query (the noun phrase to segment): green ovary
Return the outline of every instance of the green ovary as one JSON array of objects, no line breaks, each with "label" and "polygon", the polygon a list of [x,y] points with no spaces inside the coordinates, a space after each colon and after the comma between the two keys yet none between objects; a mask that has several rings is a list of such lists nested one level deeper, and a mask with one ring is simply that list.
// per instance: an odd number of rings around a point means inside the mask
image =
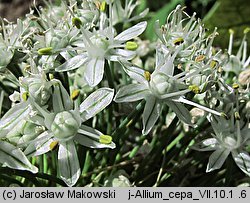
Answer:
[{"label": "green ovary", "polygon": [[60,140],[68,140],[74,137],[76,134],[79,128],[79,125],[77,121],[71,113],[67,111],[62,111],[64,112],[61,112],[56,115],[54,120],[51,126],[51,131],[53,132],[54,136]]}]

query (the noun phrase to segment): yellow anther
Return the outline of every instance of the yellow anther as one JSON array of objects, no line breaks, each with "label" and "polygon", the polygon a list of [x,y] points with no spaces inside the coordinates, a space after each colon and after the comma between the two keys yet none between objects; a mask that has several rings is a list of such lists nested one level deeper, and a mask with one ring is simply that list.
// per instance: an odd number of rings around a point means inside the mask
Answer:
[{"label": "yellow anther", "polygon": [[238,89],[239,88],[239,84],[235,83],[232,85],[233,89]]},{"label": "yellow anther", "polygon": [[184,41],[184,39],[182,38],[178,38],[173,41],[174,45],[179,45],[183,43]]},{"label": "yellow anther", "polygon": [[51,151],[58,145],[58,141],[54,141],[50,143],[49,147]]},{"label": "yellow anther", "polygon": [[246,28],[245,28],[243,32],[245,33],[243,34],[247,34],[250,30],[250,28],[248,27]]},{"label": "yellow anther", "polygon": [[217,66],[218,62],[219,61],[213,60],[212,60],[210,64],[210,67],[213,69]]},{"label": "yellow anther", "polygon": [[100,11],[104,12],[106,8],[106,2],[104,0],[100,5],[100,9],[99,7]]},{"label": "yellow anther", "polygon": [[205,55],[200,55],[195,58],[195,62],[199,62],[203,61],[206,57]]},{"label": "yellow anther", "polygon": [[95,1],[96,8],[100,10],[101,3],[98,1],[96,3]]},{"label": "yellow anther", "polygon": [[200,88],[196,85],[191,85],[190,84],[189,89],[196,94],[199,94],[200,92]]},{"label": "yellow anther", "polygon": [[229,29],[229,34],[234,34],[234,30],[233,29]]},{"label": "yellow anther", "polygon": [[99,142],[102,144],[110,144],[112,141],[112,137],[108,135],[101,135],[99,138]]},{"label": "yellow anther", "polygon": [[71,95],[71,99],[74,100],[76,100],[80,94],[80,90],[77,89],[73,91]]},{"label": "yellow anther", "polygon": [[22,99],[25,101],[27,101],[29,94],[28,92],[24,92],[22,95]]},{"label": "yellow anther", "polygon": [[217,73],[222,73],[223,72],[223,68],[220,66],[217,71],[219,72]]},{"label": "yellow anther", "polygon": [[41,55],[51,55],[52,53],[53,48],[51,47],[44,47],[46,48],[42,48],[38,50],[38,54]]},{"label": "yellow anther", "polygon": [[31,68],[31,67],[32,66],[29,65],[25,66],[24,70],[25,72],[29,72]]},{"label": "yellow anther", "polygon": [[152,80],[151,79],[151,75],[150,72],[146,71],[144,73],[144,78],[148,81]]},{"label": "yellow anther", "polygon": [[72,24],[75,25],[79,30],[81,28],[82,24],[82,22],[79,18],[75,17],[72,19]]},{"label": "yellow anther", "polygon": [[181,70],[182,68],[182,64],[179,64],[178,63],[177,68]]},{"label": "yellow anther", "polygon": [[132,41],[128,41],[127,43],[126,41],[125,49],[133,51],[137,49],[138,47],[137,43]]},{"label": "yellow anther", "polygon": [[127,124],[126,126],[127,128],[133,123],[133,119],[131,119]]},{"label": "yellow anther", "polygon": [[240,120],[240,117],[239,112],[235,112],[234,116],[236,120]]},{"label": "yellow anther", "polygon": [[54,79],[54,75],[51,73],[49,73],[49,78],[50,80]]},{"label": "yellow anther", "polygon": [[226,118],[224,119],[229,120],[228,116],[223,112],[221,112],[221,117]]}]

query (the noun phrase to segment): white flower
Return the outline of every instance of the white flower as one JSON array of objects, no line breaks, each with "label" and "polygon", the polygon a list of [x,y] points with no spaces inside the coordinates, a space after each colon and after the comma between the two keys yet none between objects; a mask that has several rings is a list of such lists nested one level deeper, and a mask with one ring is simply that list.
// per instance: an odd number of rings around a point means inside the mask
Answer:
[{"label": "white flower", "polygon": [[130,60],[137,54],[133,51],[124,49],[126,46],[126,42],[136,37],[142,33],[145,29],[147,24],[146,22],[141,22],[130,28],[115,36],[113,29],[109,27],[101,29],[100,30],[91,32],[81,27],[82,37],[81,41],[74,42],[74,44],[80,48],[83,53],[77,54],[71,58],[61,65],[56,68],[56,71],[60,72],[65,71],[73,70],[82,66],[85,66],[85,72],[84,76],[89,86],[93,87],[100,83],[103,77],[104,71],[104,66],[105,60],[112,61],[117,61],[121,58],[126,60]]},{"label": "white flower", "polygon": [[[179,77],[183,75],[182,74],[174,76],[174,67],[173,60],[175,56],[170,55],[166,58],[157,57],[156,67],[155,71],[151,74],[147,71],[145,71],[127,62],[121,62],[125,70],[130,77],[138,82],[138,83],[125,86],[119,89],[116,95],[114,100],[117,102],[132,102],[144,99],[146,100],[146,103],[143,114],[143,129],[142,133],[145,135],[149,133],[159,117],[160,116],[163,104],[168,105],[176,114],[180,120],[188,124],[192,125],[191,120],[191,116],[188,110],[182,103],[184,103],[195,106],[204,110],[215,114],[220,115],[221,114],[210,109],[185,99],[185,94],[192,91],[192,87],[191,89],[184,83],[185,77]],[[162,60],[166,62],[164,64]]]},{"label": "white flower", "polygon": [[242,121],[238,120],[239,118],[235,118],[233,112],[231,115],[231,119],[226,119],[222,117],[210,116],[208,118],[211,124],[215,134],[212,138],[208,138],[197,144],[192,147],[193,149],[201,151],[215,151],[211,155],[207,167],[207,173],[216,169],[220,169],[230,153],[231,153],[234,160],[238,167],[246,174],[250,177],[250,157],[248,153],[245,149],[247,142],[250,138],[250,130],[249,126]]},{"label": "white flower", "polygon": [[[43,117],[38,123],[46,128],[46,131],[45,131],[28,145],[24,152],[28,156],[36,156],[52,150],[55,144],[59,144],[58,160],[60,175],[67,185],[72,186],[76,183],[80,175],[80,168],[75,146],[76,142],[82,145],[92,148],[114,148],[115,146],[111,137],[102,133],[97,130],[82,124],[85,121],[94,116],[106,107],[112,100],[114,93],[113,89],[105,88],[100,88],[88,96],[81,104],[79,109],[76,102],[73,110],[73,103],[65,89],[59,81],[53,85],[54,89],[53,98],[53,108],[54,112],[51,113],[41,107],[31,100],[31,102]],[[36,115],[32,120],[38,120]]]},{"label": "white flower", "polygon": [[229,43],[228,52],[230,58],[228,63],[227,63],[223,69],[228,72],[234,72],[237,76],[241,71],[246,70],[246,69],[250,63],[250,56],[247,56],[247,43],[246,36],[249,31],[250,31],[249,27],[244,30],[244,36],[242,40],[241,44],[238,50],[236,55],[235,56],[232,52],[233,46],[233,38],[234,32],[233,30],[229,30],[230,34],[230,39]]}]

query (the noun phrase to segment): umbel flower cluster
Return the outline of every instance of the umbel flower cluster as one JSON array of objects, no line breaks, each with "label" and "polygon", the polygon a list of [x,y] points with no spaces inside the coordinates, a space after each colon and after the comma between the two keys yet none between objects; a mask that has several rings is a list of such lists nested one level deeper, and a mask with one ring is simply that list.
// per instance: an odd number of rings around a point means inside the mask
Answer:
[{"label": "umbel flower cluster", "polygon": [[[165,108],[177,116],[181,125],[186,124],[191,128],[196,126],[189,111],[193,108],[197,108],[203,111],[211,125],[211,137],[192,145],[193,149],[203,151],[214,151],[210,156],[207,167],[207,172],[220,168],[231,153],[236,164],[246,175],[250,176],[250,157],[247,149],[250,143],[250,132],[249,121],[250,117],[249,84],[249,68],[250,58],[247,54],[247,43],[244,37],[237,53],[233,54],[233,31],[230,29],[230,40],[228,50],[224,51],[213,47],[213,41],[217,34],[216,30],[208,32],[204,27],[200,19],[196,18],[194,13],[191,17],[178,5],[167,18],[166,24],[162,25],[157,21],[152,32],[156,32],[157,40],[150,48],[154,57],[154,67],[144,69],[145,57],[143,41],[139,37],[145,30],[147,26],[147,21],[138,22],[147,15],[148,9],[135,16],[133,11],[138,4],[134,1],[126,1],[123,5],[120,0],[95,1],[89,0],[80,3],[74,0],[63,2],[60,6],[48,5],[46,9],[36,8],[29,13],[24,20],[19,20],[14,24],[3,20],[0,30],[0,72],[1,76],[0,85],[1,89],[0,104],[2,115],[0,122],[0,163],[4,166],[20,170],[27,170],[37,174],[38,168],[30,162],[30,158],[57,151],[59,177],[69,186],[75,185],[81,175],[81,169],[76,146],[81,145],[91,148],[115,148],[117,144],[112,141],[112,133],[107,134],[104,128],[102,133],[95,126],[95,119],[101,111],[113,111],[108,105],[117,107],[119,103],[127,103],[145,100],[144,110],[142,114],[142,137],[150,134]],[[126,82],[119,80],[119,77],[126,77]],[[228,82],[228,76],[233,73],[233,77]],[[125,29],[125,25],[134,25]],[[245,29],[245,35],[249,30]]]}]

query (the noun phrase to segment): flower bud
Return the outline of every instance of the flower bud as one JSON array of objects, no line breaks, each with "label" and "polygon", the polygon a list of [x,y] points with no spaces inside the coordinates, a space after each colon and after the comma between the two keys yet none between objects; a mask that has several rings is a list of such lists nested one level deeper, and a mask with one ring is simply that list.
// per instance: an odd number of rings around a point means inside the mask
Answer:
[{"label": "flower bud", "polygon": [[72,113],[67,111],[63,111],[63,112],[58,113],[55,117],[53,122],[51,126],[51,130],[54,134],[55,137],[60,140],[68,140],[73,138],[76,134],[79,128],[79,124],[72,114]]}]

